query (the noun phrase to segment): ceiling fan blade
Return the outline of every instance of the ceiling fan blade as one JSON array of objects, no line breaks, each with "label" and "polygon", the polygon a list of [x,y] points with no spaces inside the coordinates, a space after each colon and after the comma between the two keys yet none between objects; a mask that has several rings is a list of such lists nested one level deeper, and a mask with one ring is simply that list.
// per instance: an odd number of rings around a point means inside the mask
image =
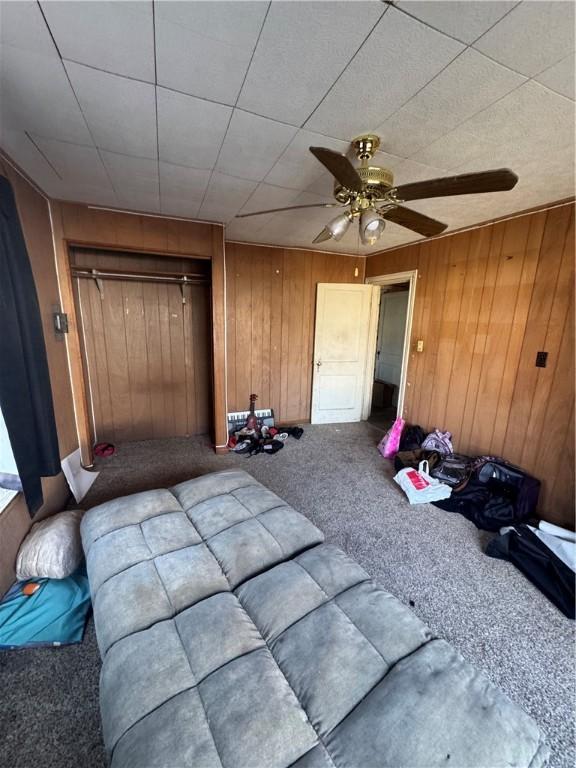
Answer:
[{"label": "ceiling fan blade", "polygon": [[331,239],[332,236],[329,230],[326,227],[322,229],[322,230],[314,239],[312,242],[315,244],[318,243]]},{"label": "ceiling fan blade", "polygon": [[381,216],[385,219],[423,235],[427,237],[439,234],[445,230],[448,225],[432,218],[426,216],[420,213],[402,206],[399,206],[390,210],[385,210],[380,212]]},{"label": "ceiling fan blade", "polygon": [[327,169],[336,179],[338,182],[348,189],[360,193],[363,189],[363,183],[355,168],[345,156],[339,153],[329,149],[321,147],[309,147],[310,151]]},{"label": "ceiling fan blade", "polygon": [[242,218],[291,210],[311,208],[319,208],[340,207],[341,203],[319,203],[315,204],[300,205],[280,208],[270,209],[250,213],[240,214],[236,214],[235,218]]},{"label": "ceiling fan blade", "polygon": [[448,177],[444,177],[401,185],[394,190],[400,200],[405,201],[446,196],[504,191],[512,189],[518,181],[518,176],[509,169],[504,168],[490,171],[471,173]]}]

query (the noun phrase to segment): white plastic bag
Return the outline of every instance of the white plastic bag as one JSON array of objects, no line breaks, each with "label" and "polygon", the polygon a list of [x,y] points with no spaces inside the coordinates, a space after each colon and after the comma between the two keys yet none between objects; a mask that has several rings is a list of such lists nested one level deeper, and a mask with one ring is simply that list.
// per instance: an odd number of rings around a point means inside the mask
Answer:
[{"label": "white plastic bag", "polygon": [[429,469],[428,462],[425,460],[420,462],[418,470],[408,467],[401,470],[397,473],[393,479],[402,489],[408,498],[410,504],[428,503],[441,500],[449,497],[452,491],[451,487],[437,480],[429,475]]},{"label": "white plastic bag", "polygon": [[46,578],[63,579],[71,575],[78,567],[82,561],[83,553],[80,535],[80,521],[83,514],[83,510],[73,510],[59,513],[33,525],[30,531],[22,543],[18,554],[16,568],[16,576],[18,580],[24,580],[32,578]]}]

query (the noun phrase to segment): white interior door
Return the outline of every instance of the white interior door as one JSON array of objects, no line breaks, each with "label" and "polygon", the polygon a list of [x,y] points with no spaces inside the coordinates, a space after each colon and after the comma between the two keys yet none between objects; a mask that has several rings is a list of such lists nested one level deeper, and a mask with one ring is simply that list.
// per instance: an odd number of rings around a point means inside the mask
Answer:
[{"label": "white interior door", "polygon": [[379,290],[370,285],[346,284],[318,284],[315,335],[313,385],[311,422],[316,423],[354,422],[361,420],[366,389],[365,388],[373,296],[377,302]]},{"label": "white interior door", "polygon": [[[376,378],[399,387],[401,378],[406,321],[408,305],[408,291],[398,292],[382,293],[380,304],[379,326],[377,347]],[[394,404],[397,404],[398,389],[395,389]]]}]

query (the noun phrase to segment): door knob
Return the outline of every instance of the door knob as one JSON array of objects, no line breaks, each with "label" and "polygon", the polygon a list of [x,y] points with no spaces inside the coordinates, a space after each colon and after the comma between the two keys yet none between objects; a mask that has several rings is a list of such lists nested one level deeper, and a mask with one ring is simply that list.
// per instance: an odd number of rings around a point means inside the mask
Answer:
[{"label": "door knob", "polygon": [[316,363],[317,368],[319,369],[322,364],[322,361],[320,360],[319,359]]}]

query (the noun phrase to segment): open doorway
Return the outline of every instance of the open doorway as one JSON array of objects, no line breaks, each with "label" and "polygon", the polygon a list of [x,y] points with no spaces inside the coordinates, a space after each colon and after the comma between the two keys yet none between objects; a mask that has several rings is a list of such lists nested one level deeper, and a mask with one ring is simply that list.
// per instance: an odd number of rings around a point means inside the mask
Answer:
[{"label": "open doorway", "polygon": [[380,286],[380,296],[375,337],[375,345],[373,357],[371,398],[366,413],[366,420],[385,432],[392,424],[397,416],[403,414],[403,408],[409,348],[416,272],[371,278],[367,281]]}]

